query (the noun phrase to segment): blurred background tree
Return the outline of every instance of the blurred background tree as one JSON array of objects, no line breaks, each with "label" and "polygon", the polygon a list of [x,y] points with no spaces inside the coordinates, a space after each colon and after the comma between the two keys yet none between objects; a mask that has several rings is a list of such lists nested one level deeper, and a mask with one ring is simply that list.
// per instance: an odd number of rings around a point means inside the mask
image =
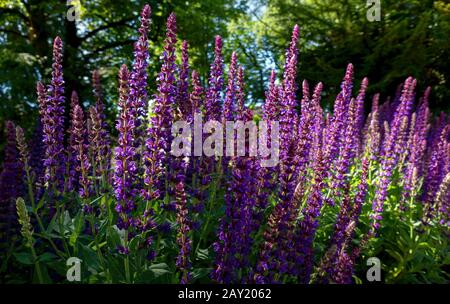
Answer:
[{"label": "blurred background tree", "polygon": [[[152,6],[152,23],[149,36],[150,42],[149,92],[155,92],[155,78],[159,68],[159,58],[165,33],[165,21],[171,10],[176,12],[180,40],[185,39],[189,41],[192,66],[199,71],[205,81],[211,60],[214,37],[217,33],[225,38],[225,62],[229,62],[232,50],[236,50],[240,61],[245,67],[249,102],[261,104],[271,68],[281,74],[285,49],[289,41],[292,28],[297,22],[301,29],[300,64],[299,80],[308,79],[312,85],[322,80],[325,86],[324,105],[330,104],[335,96],[347,64],[351,62],[355,65],[356,86],[365,75],[370,79],[369,94],[381,92],[383,98],[394,93],[397,86],[410,74],[417,78],[420,91],[428,85],[433,86],[431,106],[435,111],[449,111],[450,87],[449,82],[450,72],[450,5],[448,1],[419,0],[381,0],[381,22],[369,22],[366,17],[367,7],[364,0],[145,0],[141,1],[91,0],[0,0],[0,129],[4,130],[4,122],[10,118],[31,131],[37,119],[35,87],[36,80],[50,80],[52,38],[59,34],[65,43],[64,70],[67,98],[73,90],[77,90],[85,106],[92,103],[91,74],[94,69],[100,70],[111,126],[114,120],[117,91],[117,72],[122,62],[131,65],[133,43],[137,37],[140,10],[146,2]],[[80,19],[73,23],[66,18],[69,7],[67,2],[80,4]]]},{"label": "blurred background tree", "polygon": [[[146,2],[152,6],[152,23],[149,35],[150,44],[149,91],[155,92],[156,85],[154,80],[159,69],[159,59],[165,34],[165,25],[167,17],[172,11],[176,12],[180,44],[183,38],[189,41],[191,56],[191,63],[202,74],[206,75],[212,53],[212,43],[217,33],[227,39],[227,24],[245,11],[245,2],[221,0],[207,0],[191,2],[184,0],[155,0],[133,1],[99,0],[70,1],[62,0],[0,0],[0,127],[2,131],[6,120],[11,119],[22,124],[27,129],[34,125],[37,119],[37,109],[35,87],[38,80],[49,81],[51,70],[51,49],[53,38],[58,35],[62,37],[64,44],[64,76],[66,83],[66,100],[67,104],[72,90],[76,90],[80,96],[80,100],[86,105],[93,102],[91,83],[91,72],[97,68],[100,72],[110,120],[113,121],[117,92],[117,75],[120,65],[126,62],[130,67],[133,56],[133,43],[137,38],[140,19],[139,14]],[[73,7],[81,9],[79,19],[73,22],[66,18],[68,10]],[[76,6],[68,6],[68,2]]]},{"label": "blurred background tree", "polygon": [[[325,97],[324,101],[327,106],[333,101],[347,64],[354,63],[356,85],[365,75],[370,79],[369,95],[379,92],[385,97],[394,93],[398,85],[409,75],[417,78],[420,95],[427,85],[433,86],[431,101],[431,106],[434,111],[448,111],[450,107],[450,60],[450,1],[416,0],[381,0],[381,20],[372,22],[367,21],[367,0],[256,0],[247,13],[255,21],[245,24],[254,34],[257,46],[263,50],[272,54],[272,62],[265,58],[259,59],[259,66],[267,68],[275,67],[279,74],[282,69],[284,51],[290,38],[290,30],[296,23],[300,25],[300,66],[299,81],[306,79],[311,83],[324,82]],[[263,74],[267,77],[270,73],[266,70]],[[260,71],[251,71],[257,75]]]}]

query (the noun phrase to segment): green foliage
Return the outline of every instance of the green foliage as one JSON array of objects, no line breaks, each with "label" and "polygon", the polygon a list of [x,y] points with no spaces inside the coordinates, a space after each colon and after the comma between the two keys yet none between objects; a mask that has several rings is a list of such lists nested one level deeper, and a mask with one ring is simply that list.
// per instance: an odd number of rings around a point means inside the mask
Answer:
[{"label": "green foliage", "polygon": [[370,81],[369,95],[379,92],[392,92],[396,90],[394,86],[410,75],[418,79],[419,86],[424,88],[430,84],[433,88],[431,107],[437,110],[449,110],[447,101],[450,97],[449,75],[450,67],[447,59],[450,54],[450,7],[446,1],[419,0],[381,1],[381,22],[369,22],[366,17],[367,10],[366,1],[352,0],[341,1],[329,0],[275,0],[271,1],[259,0],[260,10],[252,15],[257,21],[252,28],[256,34],[256,41],[263,44],[262,50],[271,50],[278,72],[282,70],[284,49],[290,39],[290,32],[285,28],[292,28],[295,23],[299,24],[301,30],[300,39],[300,63],[299,84],[303,78],[313,83],[323,81],[326,96],[325,101],[335,99],[329,92],[335,92],[342,77],[342,67],[351,62],[355,65],[356,80],[367,76]]},{"label": "green foliage", "polygon": [[35,82],[41,79],[49,79],[52,37],[61,35],[65,44],[64,65],[67,101],[73,89],[77,90],[85,106],[94,103],[90,81],[93,69],[99,69],[105,93],[108,119],[111,126],[115,120],[117,97],[117,73],[121,63],[131,64],[133,43],[137,37],[138,13],[145,2],[152,6],[152,24],[149,36],[150,41],[149,92],[156,92],[155,78],[159,69],[159,57],[165,32],[165,20],[172,10],[178,15],[179,40],[189,40],[191,65],[196,67],[206,83],[215,34],[225,37],[225,60],[229,61],[232,49],[236,51],[246,71],[246,81],[250,104],[260,104],[264,98],[265,84],[273,68],[280,72],[284,63],[284,53],[292,26],[297,22],[301,28],[301,48],[299,82],[307,78],[312,84],[321,81],[325,84],[323,103],[328,105],[342,77],[342,67],[351,62],[356,66],[356,80],[368,75],[370,81],[369,94],[395,91],[394,85],[411,75],[417,78],[420,87],[432,86],[431,108],[435,110],[448,110],[449,89],[450,23],[450,6],[444,1],[420,0],[382,1],[381,22],[367,22],[365,1],[353,0],[340,1],[328,0],[268,0],[146,1],[79,1],[81,8],[80,20],[74,23],[66,19],[68,7],[60,1],[30,1],[1,0],[0,5],[0,71],[0,130],[8,118],[19,122],[28,133],[32,130],[37,120]]},{"label": "green foliage", "polygon": [[[293,23],[300,23],[302,30],[302,46],[300,60],[300,77],[316,82],[323,81],[329,91],[337,91],[335,87],[342,77],[342,67],[350,60],[356,65],[357,77],[369,76],[374,91],[390,91],[389,83],[396,83],[409,73],[418,78],[421,84],[434,85],[434,107],[443,109],[448,106],[442,102],[450,96],[447,79],[450,29],[450,6],[442,1],[383,1],[383,22],[369,23],[365,17],[365,8],[360,1],[309,0],[300,2],[292,0],[252,1],[248,8],[246,3],[211,0],[191,3],[178,1],[149,1],[153,9],[150,50],[151,55],[149,89],[153,93],[159,60],[155,57],[160,53],[166,17],[173,9],[178,16],[179,38],[190,41],[191,63],[198,67],[204,79],[208,72],[213,38],[216,33],[226,37],[226,56],[237,50],[246,68],[251,102],[260,102],[264,95],[264,83],[271,67],[282,70],[284,47]],[[75,193],[63,193],[55,200],[45,194],[35,205],[33,192],[28,206],[22,198],[16,201],[22,236],[1,258],[0,282],[66,283],[67,258],[78,257],[82,260],[82,283],[178,283],[181,276],[174,264],[179,251],[174,233],[155,232],[155,239],[149,249],[146,232],[132,236],[116,227],[115,199],[111,187],[103,195],[82,200]],[[51,38],[61,34],[66,42],[65,73],[68,95],[73,88],[78,90],[85,104],[92,103],[90,71],[100,69],[106,93],[109,119],[114,120],[116,107],[116,73],[121,63],[130,63],[137,24],[136,13],[144,2],[83,1],[81,22],[71,23],[65,19],[66,7],[59,1],[31,1],[0,1],[1,23],[0,78],[0,128],[4,119],[10,118],[33,125],[36,109],[34,83],[37,79],[48,79]],[[388,283],[444,283],[449,281],[448,269],[450,262],[448,232],[435,221],[425,225],[419,201],[411,200],[407,213],[399,209],[403,191],[401,170],[395,170],[379,235],[369,241],[356,265],[355,283],[365,282],[366,260],[374,255],[382,260],[384,281]],[[224,212],[225,182],[220,174],[214,174],[211,184],[194,189],[208,194],[203,212],[192,215],[191,220],[199,225],[188,233],[192,242],[192,281],[202,283],[210,282],[209,276],[214,258],[213,243],[217,237],[217,229]],[[324,196],[334,202],[334,206],[324,205],[314,243],[316,266],[328,248],[342,198],[335,195],[328,179]],[[352,245],[357,248],[369,229],[369,217],[378,179],[379,164],[372,162],[368,182],[368,192]],[[168,223],[172,232],[177,229],[175,214],[161,209],[165,201],[147,202],[136,200],[136,213],[141,214],[150,203],[157,224]],[[270,207],[265,210],[263,224],[253,237],[255,243],[249,258],[252,264],[256,262],[269,213],[278,202],[275,197],[269,197]],[[352,199],[360,182],[360,163],[351,168],[349,176]],[[95,212],[90,214],[83,211],[83,204],[89,205]],[[127,246],[129,254],[118,253],[119,246]],[[158,253],[152,261],[147,258],[153,249]],[[196,205],[195,198],[189,197],[188,205]],[[60,29],[56,24],[65,24]]]},{"label": "green foliage", "polygon": [[[82,260],[81,269],[81,283],[178,283],[180,278],[174,262],[179,251],[174,233],[156,232],[154,245],[157,253],[155,260],[150,261],[146,258],[149,252],[144,233],[129,238],[125,231],[117,228],[114,207],[115,199],[109,193],[83,202],[75,199],[73,194],[68,193],[63,195],[56,207],[57,213],[35,233],[30,223],[36,218],[49,218],[48,208],[29,208],[21,197],[16,201],[24,242],[13,248],[8,259],[7,266],[0,269],[1,282],[14,283],[26,282],[45,283],[69,283],[66,279],[66,260],[70,257],[77,257]],[[366,262],[369,257],[378,257],[382,263],[382,280],[386,283],[446,283],[450,278],[447,270],[450,264],[450,247],[447,230],[435,220],[425,225],[421,220],[423,216],[421,204],[412,200],[407,211],[400,210],[398,203],[401,199],[403,189],[399,182],[403,179],[397,170],[393,178],[393,182],[389,189],[389,198],[386,203],[381,229],[376,238],[372,238],[363,249],[360,257],[356,262],[355,283],[364,283],[367,269]],[[192,268],[192,282],[209,283],[212,263],[214,259],[212,245],[216,238],[217,229],[224,210],[218,207],[223,205],[224,190],[221,186],[221,175],[217,175],[205,191],[209,193],[204,212],[191,216],[191,220],[199,222],[198,228],[191,231],[190,237],[193,241],[191,256]],[[327,187],[323,192],[337,203],[332,206],[325,204],[320,216],[318,230],[314,241],[315,265],[319,265],[321,259],[328,249],[339,209],[341,198],[335,196]],[[368,192],[351,246],[356,248],[367,233],[370,226],[369,215],[372,211],[371,204],[375,194],[379,164],[372,162],[370,169]],[[154,204],[155,217],[156,223],[169,222],[172,230],[177,229],[174,214],[161,209],[160,204]],[[354,194],[360,181],[360,163],[356,163],[349,172],[350,192]],[[254,250],[250,255],[251,264],[256,261],[265,225],[262,225],[254,237],[255,243]],[[80,211],[83,203],[87,203],[97,210],[93,215]],[[130,251],[128,255],[120,254],[116,248],[127,245]],[[45,195],[41,204],[48,205],[50,201]],[[265,223],[272,207],[265,211]],[[189,198],[188,204],[194,204],[193,198]],[[277,203],[270,197],[271,206]],[[143,204],[138,204],[139,208],[144,208]]]},{"label": "green foliage", "polygon": [[173,10],[177,15],[178,39],[189,41],[191,61],[205,80],[211,60],[210,56],[215,34],[227,37],[227,23],[235,18],[243,12],[245,5],[239,1],[216,0],[198,1],[169,0],[159,1],[154,0],[126,1],[98,0],[74,1],[81,4],[80,21],[70,22],[66,17],[69,8],[64,1],[50,1],[30,0],[26,1],[2,0],[0,4],[0,90],[0,129],[4,129],[4,124],[7,119],[23,122],[22,127],[30,132],[37,121],[36,80],[49,79],[51,63],[51,44],[54,37],[61,36],[64,42],[64,76],[66,84],[66,100],[68,104],[72,90],[76,90],[85,106],[94,103],[91,82],[91,74],[94,69],[99,69],[106,99],[107,115],[112,126],[115,120],[117,97],[117,76],[119,68],[123,63],[130,65],[133,52],[133,44],[137,37],[139,22],[138,14],[146,2],[152,7],[152,22],[149,35],[150,45],[149,88],[151,93],[156,91],[155,80],[160,67],[158,58],[162,51],[162,45],[165,34],[165,24],[168,16]]}]

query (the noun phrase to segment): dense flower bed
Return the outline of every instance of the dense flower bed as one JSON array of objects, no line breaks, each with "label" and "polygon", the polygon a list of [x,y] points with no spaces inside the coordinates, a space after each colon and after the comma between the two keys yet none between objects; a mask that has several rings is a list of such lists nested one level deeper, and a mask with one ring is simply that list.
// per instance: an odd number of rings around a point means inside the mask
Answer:
[{"label": "dense flower bed", "polygon": [[[411,76],[405,80],[394,97],[381,102],[379,93],[372,97],[370,114],[365,113],[367,78],[363,79],[359,88],[353,89],[353,64],[348,65],[331,113],[321,107],[322,83],[316,84],[311,92],[306,79],[299,88],[297,81],[299,26],[294,27],[281,80],[273,71],[262,110],[259,115],[246,105],[245,73],[234,52],[225,78],[221,36],[216,36],[213,61],[206,87],[202,86],[198,73],[189,67],[188,42],[181,43],[181,60],[177,60],[176,16],[172,13],[167,20],[167,30],[156,94],[147,93],[147,65],[157,57],[149,54],[147,36],[150,26],[151,9],[146,5],[141,14],[141,23],[132,66],[123,65],[119,71],[117,138],[110,137],[110,128],[107,124],[99,74],[94,70],[92,82],[96,103],[84,111],[75,92],[71,94],[70,109],[65,109],[62,42],[58,37],[54,40],[52,78],[48,84],[37,83],[40,122],[32,139],[26,140],[22,129],[9,121],[7,125],[7,143],[0,180],[1,282],[66,282],[67,258],[76,257],[81,260],[81,282],[133,283],[152,282],[184,283],[203,282],[234,283],[357,283],[366,281],[367,257],[381,259],[384,282],[444,282],[448,280],[449,252],[448,248],[450,195],[450,116],[444,112],[433,118],[428,107],[430,88],[416,96],[416,81]],[[229,121],[279,121],[279,163],[272,167],[264,167],[260,156],[207,156],[175,157],[171,152],[173,121],[193,122],[195,114],[202,114],[206,120]],[[65,129],[65,111],[70,113],[70,127]]]}]

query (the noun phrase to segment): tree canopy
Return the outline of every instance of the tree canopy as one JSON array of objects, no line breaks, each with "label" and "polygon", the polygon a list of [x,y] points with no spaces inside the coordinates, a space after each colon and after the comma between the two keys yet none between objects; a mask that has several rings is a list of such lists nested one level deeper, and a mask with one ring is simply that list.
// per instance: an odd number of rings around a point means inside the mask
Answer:
[{"label": "tree canopy", "polygon": [[152,22],[149,38],[151,53],[149,72],[151,76],[149,83],[150,88],[155,88],[154,80],[159,69],[159,58],[165,33],[165,23],[169,14],[173,11],[177,14],[180,43],[184,39],[189,41],[192,64],[203,74],[207,73],[214,36],[218,34],[227,37],[227,24],[245,9],[244,5],[236,1],[212,0],[191,2],[182,0],[167,0],[123,1],[101,0],[72,1],[80,10],[79,20],[71,21],[66,17],[69,7],[67,1],[13,0],[1,0],[0,5],[0,71],[0,125],[2,129],[6,119],[24,122],[26,127],[35,122],[32,118],[37,114],[36,93],[35,94],[36,81],[49,78],[51,63],[51,51],[52,39],[56,36],[61,36],[64,42],[64,76],[66,83],[66,97],[70,96],[72,90],[76,90],[84,103],[92,103],[91,72],[99,69],[112,120],[117,90],[117,72],[122,63],[130,64],[133,54],[133,43],[137,38],[140,10],[146,2],[152,6]]},{"label": "tree canopy", "polygon": [[225,62],[229,62],[232,50],[236,51],[245,69],[250,103],[262,103],[271,68],[280,73],[284,60],[284,53],[293,25],[299,23],[301,30],[299,82],[305,78],[314,83],[322,81],[324,85],[324,103],[329,102],[335,96],[327,96],[327,92],[335,92],[343,75],[346,64],[351,62],[355,65],[356,78],[360,80],[366,75],[370,80],[369,95],[379,92],[385,97],[394,93],[397,86],[409,75],[417,77],[420,90],[429,85],[433,87],[431,105],[434,110],[448,110],[450,94],[449,82],[450,32],[450,4],[446,1],[420,0],[385,0],[381,2],[381,21],[369,22],[366,17],[367,8],[365,0],[204,0],[200,1],[170,0],[123,1],[101,0],[68,1],[80,7],[80,19],[74,22],[66,18],[69,7],[65,0],[0,0],[0,125],[2,129],[7,118],[19,121],[28,129],[35,124],[37,111],[35,85],[36,81],[49,78],[51,63],[51,43],[54,36],[60,35],[64,42],[64,72],[67,96],[76,89],[85,105],[92,103],[91,72],[99,69],[106,96],[110,121],[114,120],[117,91],[117,72],[122,63],[129,64],[132,58],[132,46],[137,36],[138,12],[145,2],[152,6],[152,23],[149,37],[150,43],[149,89],[156,90],[154,80],[159,69],[159,58],[162,48],[165,21],[172,10],[177,14],[180,43],[185,39],[189,41],[191,63],[199,72],[205,82],[211,60],[214,35],[222,35],[225,41]]}]

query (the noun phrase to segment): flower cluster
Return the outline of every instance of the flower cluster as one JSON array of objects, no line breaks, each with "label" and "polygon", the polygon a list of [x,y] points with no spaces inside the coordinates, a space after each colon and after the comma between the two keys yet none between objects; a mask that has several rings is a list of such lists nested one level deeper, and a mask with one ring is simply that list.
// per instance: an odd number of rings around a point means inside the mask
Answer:
[{"label": "flower cluster", "polygon": [[139,30],[139,38],[134,47],[134,60],[129,79],[129,92],[127,97],[132,109],[135,128],[134,133],[134,140],[133,144],[137,150],[136,156],[139,160],[140,153],[143,145],[143,139],[142,139],[145,129],[143,122],[147,115],[148,99],[146,87],[148,74],[147,75],[148,60],[149,56],[148,49],[148,39],[147,34],[149,30],[150,23],[151,9],[149,5],[146,5],[141,12],[141,24]]},{"label": "flower cluster", "polygon": [[128,98],[129,90],[129,80],[130,74],[126,65],[122,65],[119,72],[119,104],[120,110],[119,117],[116,124],[116,128],[119,132],[118,144],[114,152],[115,160],[115,166],[113,182],[117,203],[115,209],[120,215],[120,227],[128,227],[129,221],[127,216],[134,208],[134,199],[137,194],[136,184],[137,180],[136,149],[133,144],[133,132],[135,128],[134,112]]},{"label": "flower cluster", "polygon": [[189,237],[190,226],[190,222],[188,216],[187,203],[186,196],[183,183],[179,182],[176,186],[176,198],[177,202],[176,206],[177,212],[177,222],[179,226],[178,230],[178,234],[177,243],[180,247],[180,251],[176,261],[176,265],[181,272],[181,283],[184,284],[188,283],[191,277],[189,272],[189,268],[191,267],[189,259],[191,250],[191,246],[192,242]]},{"label": "flower cluster", "polygon": [[[192,283],[209,279],[221,283],[352,283],[359,256],[376,240],[383,245],[385,226],[394,223],[410,225],[409,233],[422,237],[427,228],[449,228],[450,196],[450,120],[448,114],[432,115],[429,106],[431,88],[427,88],[416,104],[416,80],[409,76],[401,86],[395,97],[382,100],[380,92],[372,96],[371,112],[365,115],[366,96],[370,91],[368,78],[362,78],[358,91],[354,92],[354,65],[348,64],[338,93],[330,110],[320,104],[325,86],[321,81],[313,86],[305,80],[299,85],[299,26],[294,26],[283,70],[271,72],[261,117],[267,122],[267,141],[269,148],[276,145],[271,136],[278,131],[269,123],[280,122],[279,163],[271,168],[263,166],[267,156],[253,154],[250,136],[239,142],[237,133],[233,129],[233,150],[243,143],[245,155],[175,157],[170,150],[174,135],[171,129],[176,119],[193,123],[198,114],[209,120],[264,125],[255,113],[261,111],[246,94],[244,69],[234,51],[229,63],[224,62],[222,37],[215,37],[214,55],[207,78],[191,68],[187,41],[183,41],[178,51],[176,16],[172,13],[168,16],[157,89],[152,100],[148,98],[148,34],[151,9],[147,4],[142,11],[138,39],[134,46],[134,61],[130,70],[123,64],[119,71],[118,117],[115,124],[117,138],[110,138],[106,115],[108,104],[102,93],[99,70],[92,73],[94,103],[85,112],[76,92],[71,95],[69,128],[64,130],[64,83],[62,71],[62,41],[57,36],[53,45],[52,79],[47,88],[41,83],[36,84],[40,118],[33,141],[27,142],[24,130],[10,122],[6,124],[6,143],[0,178],[0,254],[18,230],[14,202],[20,196],[19,205],[21,217],[31,216],[31,222],[20,220],[27,232],[36,217],[39,232],[34,235],[51,244],[52,258],[71,256],[72,247],[96,259],[89,271],[108,282],[138,282],[173,277],[170,282]],[[121,268],[116,261],[123,262],[124,275],[112,278]],[[202,141],[211,134],[203,128],[199,133]],[[83,224],[89,231],[81,235]],[[182,56],[178,63],[176,55],[179,51]],[[59,232],[55,243],[52,236]]]},{"label": "flower cluster", "polygon": [[46,167],[45,176],[46,187],[55,190],[62,190],[64,187],[65,159],[64,150],[64,106],[65,102],[64,93],[64,84],[62,68],[62,60],[63,56],[62,49],[62,38],[56,37],[53,44],[53,54],[52,77],[51,83],[45,91],[43,84],[39,83],[37,87],[41,116],[41,122],[43,126],[43,141],[46,147],[44,166]]},{"label": "flower cluster", "polygon": [[177,40],[176,35],[176,17],[172,12],[167,21],[167,29],[164,50],[161,58],[163,62],[158,78],[158,94],[155,95],[155,101],[152,110],[153,115],[151,119],[149,128],[147,132],[146,149],[144,155],[145,173],[144,184],[145,182],[144,197],[149,200],[158,198],[163,194],[166,175],[164,164],[167,159],[170,148],[171,138],[171,127],[174,117],[174,105],[176,101],[176,84],[175,73],[176,69],[175,60],[175,48]]},{"label": "flower cluster", "polygon": [[105,188],[105,184],[109,181],[109,173],[111,152],[110,151],[110,138],[106,121],[105,107],[102,94],[102,90],[99,71],[95,70],[92,74],[93,93],[96,101],[95,106],[95,110],[90,110],[90,117],[91,125],[89,130],[91,134],[88,134],[97,140],[91,141],[91,145],[96,147],[91,147],[92,152],[91,159],[95,170],[94,174],[96,175],[98,180],[95,184],[98,184],[97,188]]},{"label": "flower cluster", "polygon": [[15,202],[16,198],[22,195],[24,191],[23,182],[23,164],[20,160],[19,151],[17,147],[16,134],[16,130],[13,121],[7,121],[6,126],[6,143],[4,160],[2,170],[0,174],[0,252],[6,251],[10,245],[11,240],[17,232],[17,220],[15,208]]}]

